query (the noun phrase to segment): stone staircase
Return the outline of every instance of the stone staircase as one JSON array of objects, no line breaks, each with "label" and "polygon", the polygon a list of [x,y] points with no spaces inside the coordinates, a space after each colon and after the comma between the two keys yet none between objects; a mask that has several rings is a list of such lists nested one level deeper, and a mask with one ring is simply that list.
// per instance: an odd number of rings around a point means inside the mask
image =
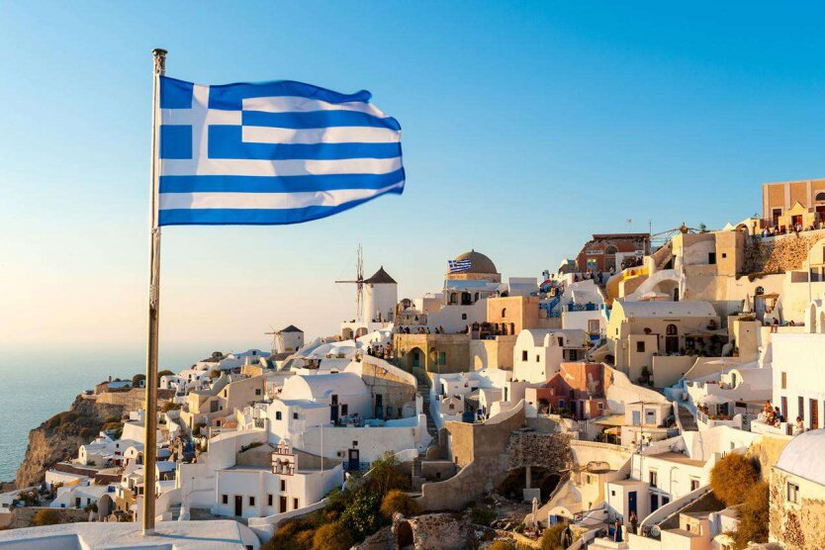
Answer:
[{"label": "stone staircase", "polygon": [[429,387],[423,383],[419,383],[417,387],[418,393],[422,396],[423,402],[423,409],[427,419],[427,431],[433,439],[433,440],[437,445],[438,439],[438,431],[430,412],[430,408]]},{"label": "stone staircase", "polygon": [[679,420],[681,424],[684,431],[698,431],[698,426],[695,419],[693,415],[689,410],[682,406],[678,406]]}]

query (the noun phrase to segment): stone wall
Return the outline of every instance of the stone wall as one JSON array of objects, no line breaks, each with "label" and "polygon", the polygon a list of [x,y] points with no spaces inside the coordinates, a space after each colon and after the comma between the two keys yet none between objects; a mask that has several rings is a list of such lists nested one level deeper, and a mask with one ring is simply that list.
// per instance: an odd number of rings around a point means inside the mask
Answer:
[{"label": "stone wall", "polygon": [[[143,409],[145,400],[145,389],[135,388],[127,391],[107,392],[97,395],[96,404],[104,405],[121,406],[127,411]],[[174,390],[158,389],[158,404],[162,406],[167,401],[174,397]]]},{"label": "stone wall", "polygon": [[514,469],[529,466],[543,467],[553,471],[557,471],[568,468],[572,465],[572,458],[569,434],[556,433],[548,434],[533,432],[519,432],[511,434],[507,445],[508,469]]},{"label": "stone wall", "polygon": [[[432,514],[408,518],[396,514],[393,519],[393,526],[392,530],[400,546],[409,539],[403,540],[411,534],[412,542],[415,549],[462,550],[469,548],[474,548],[476,544],[474,531],[470,525],[451,514]],[[409,529],[407,533],[403,532]]]},{"label": "stone wall", "polygon": [[12,518],[8,529],[33,527],[33,519],[37,511],[44,509],[56,511],[60,518],[60,523],[71,523],[88,521],[89,513],[81,509],[68,509],[41,507],[24,507],[20,508],[14,508],[10,514]]},{"label": "stone wall", "polygon": [[[791,550],[821,549],[825,547],[825,532],[822,528],[825,517],[825,498],[806,498],[806,489],[811,489],[814,484],[797,479],[793,480],[802,487],[799,504],[789,504],[786,500],[786,483],[788,476],[775,468],[771,476],[770,495],[770,540],[782,543],[786,549]],[[820,494],[811,496],[825,497],[825,493],[820,487]]]},{"label": "stone wall", "polygon": [[803,268],[807,257],[809,247],[813,246],[816,242],[825,237],[825,231],[821,230],[794,234],[783,235],[770,238],[751,238],[746,241],[745,252],[744,273],[778,273]]}]

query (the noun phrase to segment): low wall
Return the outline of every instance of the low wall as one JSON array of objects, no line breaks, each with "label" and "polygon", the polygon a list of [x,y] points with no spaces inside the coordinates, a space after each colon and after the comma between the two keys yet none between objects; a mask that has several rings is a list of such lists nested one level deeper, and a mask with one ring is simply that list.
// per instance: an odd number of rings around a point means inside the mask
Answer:
[{"label": "low wall", "polygon": [[60,517],[60,523],[67,523],[84,522],[88,521],[89,516],[89,512],[82,509],[69,508],[31,507],[20,507],[12,509],[9,514],[12,518],[8,525],[9,529],[32,527],[33,518],[39,510],[48,510],[57,512]]}]

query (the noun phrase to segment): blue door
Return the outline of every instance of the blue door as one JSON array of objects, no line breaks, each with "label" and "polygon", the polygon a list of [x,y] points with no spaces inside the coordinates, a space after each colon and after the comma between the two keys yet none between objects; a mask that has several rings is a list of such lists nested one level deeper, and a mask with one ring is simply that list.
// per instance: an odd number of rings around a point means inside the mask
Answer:
[{"label": "blue door", "polygon": [[637,508],[637,492],[633,491],[628,493],[628,508],[627,512],[628,518],[632,512],[638,515]]}]

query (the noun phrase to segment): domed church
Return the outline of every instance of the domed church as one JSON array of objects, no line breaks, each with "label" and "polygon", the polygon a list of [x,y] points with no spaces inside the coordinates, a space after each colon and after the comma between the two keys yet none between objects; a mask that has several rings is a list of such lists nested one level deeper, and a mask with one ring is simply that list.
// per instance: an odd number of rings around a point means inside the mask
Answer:
[{"label": "domed church", "polygon": [[451,263],[446,275],[446,280],[456,281],[477,280],[499,283],[501,282],[501,276],[492,260],[486,255],[474,250],[458,255]]}]

